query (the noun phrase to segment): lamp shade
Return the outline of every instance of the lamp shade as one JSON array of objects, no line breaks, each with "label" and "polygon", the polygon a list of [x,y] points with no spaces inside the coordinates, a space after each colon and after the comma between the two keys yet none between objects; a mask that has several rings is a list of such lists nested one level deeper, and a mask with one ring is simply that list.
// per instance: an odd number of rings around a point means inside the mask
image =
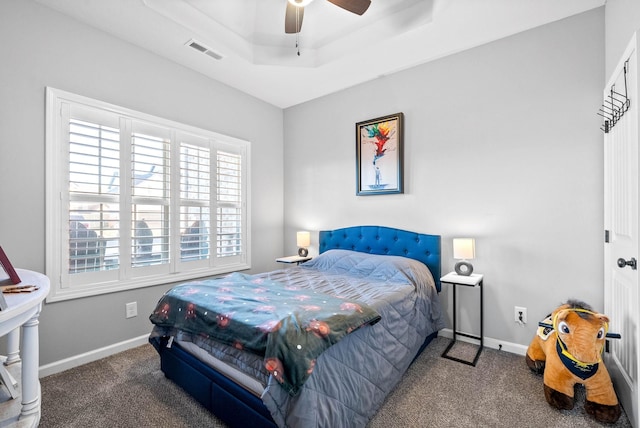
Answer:
[{"label": "lamp shade", "polygon": [[297,234],[297,246],[300,247],[309,247],[310,245],[310,232],[306,231],[298,231]]},{"label": "lamp shade", "polygon": [[453,238],[453,259],[471,260],[475,258],[475,240],[472,238]]}]

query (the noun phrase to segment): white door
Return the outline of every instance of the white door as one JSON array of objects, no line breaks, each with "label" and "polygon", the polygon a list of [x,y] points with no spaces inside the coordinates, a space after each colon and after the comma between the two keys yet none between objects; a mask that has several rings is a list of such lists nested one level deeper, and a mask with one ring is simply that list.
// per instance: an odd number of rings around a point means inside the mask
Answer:
[{"label": "white door", "polygon": [[[610,332],[621,333],[622,339],[610,339],[609,353],[605,357],[605,362],[611,374],[619,399],[633,426],[640,428],[639,415],[638,371],[640,365],[638,347],[640,336],[640,305],[638,289],[638,266],[633,266],[634,261],[640,258],[638,204],[639,198],[638,105],[640,101],[637,88],[638,72],[637,39],[635,34],[604,90],[604,111],[610,117],[615,114],[610,110],[626,110],[622,116],[616,118],[615,123],[604,135],[604,168],[605,240],[604,261],[605,283],[605,312],[610,318]],[[629,100],[628,109],[621,103],[610,98],[612,89],[619,94],[628,94]],[[624,96],[613,94],[618,99],[624,100]]]}]

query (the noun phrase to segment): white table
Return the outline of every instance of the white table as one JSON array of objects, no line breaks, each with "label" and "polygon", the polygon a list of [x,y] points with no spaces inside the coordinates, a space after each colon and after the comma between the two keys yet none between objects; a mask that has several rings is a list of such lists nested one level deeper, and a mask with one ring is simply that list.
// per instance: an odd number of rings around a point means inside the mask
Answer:
[{"label": "white table", "polygon": [[[49,293],[50,285],[49,279],[44,274],[22,269],[15,269],[21,280],[20,285],[37,285],[39,289],[30,293],[4,294],[8,307],[0,312],[0,336],[8,335],[7,348],[8,354],[4,364],[10,366],[21,361],[21,409],[19,417],[20,426],[37,427],[39,422],[41,411],[41,394],[38,374],[39,366],[39,349],[38,318],[42,308],[42,302]],[[22,335],[22,353],[20,353],[20,331]],[[7,374],[6,369],[2,367],[5,375]]]},{"label": "white table", "polygon": [[312,257],[308,256],[303,257],[298,255],[293,255],[295,256],[290,256],[278,258],[277,257],[276,262],[290,264],[296,263],[296,265],[298,265],[312,259]]}]

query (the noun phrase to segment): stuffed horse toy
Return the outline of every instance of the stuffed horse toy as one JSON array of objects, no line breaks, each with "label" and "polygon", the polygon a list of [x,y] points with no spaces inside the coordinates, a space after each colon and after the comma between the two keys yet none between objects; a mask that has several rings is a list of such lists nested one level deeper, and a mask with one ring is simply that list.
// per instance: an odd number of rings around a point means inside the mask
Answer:
[{"label": "stuffed horse toy", "polygon": [[529,368],[539,374],[543,373],[545,398],[550,405],[559,409],[572,409],[574,405],[574,385],[583,384],[586,391],[585,411],[598,421],[608,423],[615,423],[622,412],[608,372],[601,357],[607,333],[609,318],[605,315],[593,312],[589,306],[579,301],[571,300],[559,307],[544,321],[528,347],[526,361]]}]

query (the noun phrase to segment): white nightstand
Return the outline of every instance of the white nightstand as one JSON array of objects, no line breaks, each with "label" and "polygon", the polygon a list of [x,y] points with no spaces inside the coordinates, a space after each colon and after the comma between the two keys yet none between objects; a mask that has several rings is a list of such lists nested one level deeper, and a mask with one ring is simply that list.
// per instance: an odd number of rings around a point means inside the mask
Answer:
[{"label": "white nightstand", "polygon": [[[475,366],[483,348],[483,274],[472,274],[468,276],[464,276],[451,272],[444,276],[440,279],[441,283],[451,284],[453,287],[453,339],[443,353],[442,357],[466,364]],[[456,300],[456,289],[458,285],[472,287],[480,287],[480,336],[473,335],[466,333],[457,331],[456,320],[457,303]],[[448,353],[455,343],[458,336],[459,335],[475,339],[480,341],[479,348],[472,362],[463,360],[455,357],[449,356]]]},{"label": "white nightstand", "polygon": [[297,265],[312,259],[312,257],[303,257],[296,255],[292,256],[290,256],[278,258],[277,257],[276,262],[282,263],[291,264],[295,263]]}]

